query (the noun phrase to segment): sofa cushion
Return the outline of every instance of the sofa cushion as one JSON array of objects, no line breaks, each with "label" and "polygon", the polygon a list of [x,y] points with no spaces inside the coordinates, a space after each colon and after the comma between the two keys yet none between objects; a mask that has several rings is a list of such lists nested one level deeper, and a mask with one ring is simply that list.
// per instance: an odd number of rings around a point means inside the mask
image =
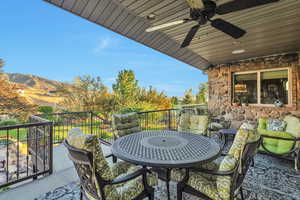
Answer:
[{"label": "sofa cushion", "polygon": [[300,137],[300,122],[299,118],[292,116],[286,116],[284,119],[284,120],[287,124],[285,131],[291,134],[295,137]]},{"label": "sofa cushion", "polygon": [[284,131],[286,126],[286,122],[282,120],[273,119],[269,119],[267,125],[267,130],[272,131]]},{"label": "sofa cushion", "polygon": [[258,128],[262,129],[266,129],[267,128],[267,124],[268,120],[263,118],[259,118],[258,123]]},{"label": "sofa cushion", "polygon": [[[269,152],[280,154],[285,153],[289,151],[293,148],[295,142],[294,141],[290,141],[277,139],[268,138],[264,138],[263,141],[263,145]],[[273,136],[283,138],[295,138],[291,134],[287,132],[269,131],[265,129],[262,129],[258,128],[257,130],[259,134],[260,134],[263,136]],[[266,150],[261,147],[260,146],[260,150]]]}]

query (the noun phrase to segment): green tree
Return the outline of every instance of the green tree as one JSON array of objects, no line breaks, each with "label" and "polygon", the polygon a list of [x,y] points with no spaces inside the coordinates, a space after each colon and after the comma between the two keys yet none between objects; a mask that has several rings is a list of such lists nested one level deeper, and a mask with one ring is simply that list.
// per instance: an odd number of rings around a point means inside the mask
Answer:
[{"label": "green tree", "polygon": [[186,90],[183,100],[183,104],[192,104],[194,102],[193,99],[192,89],[187,89],[189,90]]},{"label": "green tree", "polygon": [[38,109],[38,111],[44,114],[49,114],[53,113],[53,108],[50,106],[39,106]]},{"label": "green tree", "polygon": [[171,100],[172,105],[178,105],[179,99],[178,101],[178,97],[174,96],[173,97],[172,95]]},{"label": "green tree", "polygon": [[120,71],[116,80],[116,83],[112,86],[114,93],[119,109],[131,108],[135,107],[138,101],[138,96],[137,96],[139,89],[138,85],[138,81],[135,79],[135,75],[133,71],[131,70],[123,70],[121,71]]},{"label": "green tree", "polygon": [[196,95],[196,103],[199,104],[207,104],[208,92],[208,83],[202,83],[199,85],[199,89],[197,94]]},{"label": "green tree", "polygon": [[0,74],[3,73],[3,68],[5,64],[4,60],[0,58]]}]

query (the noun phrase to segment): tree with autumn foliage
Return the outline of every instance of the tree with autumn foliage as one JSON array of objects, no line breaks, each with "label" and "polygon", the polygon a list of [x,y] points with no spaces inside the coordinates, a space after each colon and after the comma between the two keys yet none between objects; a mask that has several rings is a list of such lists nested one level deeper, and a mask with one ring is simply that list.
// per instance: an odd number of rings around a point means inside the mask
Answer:
[{"label": "tree with autumn foliage", "polygon": [[[22,119],[26,119],[26,117],[30,114],[34,112],[36,107],[29,102],[17,92],[17,89],[16,84],[9,83],[7,80],[3,79],[0,76],[0,115],[4,115],[3,114],[21,118]],[[0,73],[3,73],[4,62],[1,58],[0,61]]]},{"label": "tree with autumn foliage", "polygon": [[86,76],[76,77],[71,84],[62,84],[58,90],[59,94],[64,97],[64,100],[59,104],[65,108],[69,111],[93,111],[98,113],[107,119],[111,113],[116,110],[116,103],[113,96],[109,91],[107,87],[103,84],[100,77],[92,77],[89,75],[84,75]]}]

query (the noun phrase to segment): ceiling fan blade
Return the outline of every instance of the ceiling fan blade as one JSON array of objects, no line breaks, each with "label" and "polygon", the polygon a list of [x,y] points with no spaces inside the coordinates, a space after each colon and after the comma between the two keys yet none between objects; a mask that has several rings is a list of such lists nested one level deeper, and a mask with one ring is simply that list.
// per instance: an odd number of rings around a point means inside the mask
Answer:
[{"label": "ceiling fan blade", "polygon": [[202,8],[204,7],[203,1],[202,3],[202,0],[185,0],[191,8],[199,8],[197,9]]},{"label": "ceiling fan blade", "polygon": [[216,13],[220,15],[226,14],[232,12],[233,12],[250,8],[262,5],[272,3],[280,1],[278,0],[234,0],[227,3],[221,5],[216,8]]},{"label": "ceiling fan blade", "polygon": [[166,28],[168,27],[177,25],[186,23],[187,22],[192,21],[192,19],[182,19],[184,20],[180,20],[167,23],[151,27],[146,29],[145,31],[147,32],[151,32],[161,29]]},{"label": "ceiling fan blade", "polygon": [[200,25],[196,25],[192,27],[185,38],[181,45],[181,48],[183,48],[189,45],[190,43],[193,39],[195,35],[200,27]]},{"label": "ceiling fan blade", "polygon": [[246,32],[246,31],[228,22],[221,19],[216,19],[211,21],[211,25],[215,28],[227,34],[236,39],[237,39],[243,36]]}]

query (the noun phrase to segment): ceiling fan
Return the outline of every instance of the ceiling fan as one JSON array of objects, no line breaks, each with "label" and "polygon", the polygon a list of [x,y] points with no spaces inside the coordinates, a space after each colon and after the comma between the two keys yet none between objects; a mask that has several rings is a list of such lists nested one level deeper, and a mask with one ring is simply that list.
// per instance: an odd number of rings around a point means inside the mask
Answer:
[{"label": "ceiling fan", "polygon": [[227,34],[236,39],[242,37],[246,32],[246,31],[224,20],[219,18],[215,19],[212,19],[216,14],[221,15],[258,6],[275,2],[277,2],[280,0],[235,0],[225,3],[221,5],[217,6],[215,2],[211,0],[186,0],[190,8],[190,18],[171,22],[151,27],[145,30],[146,32],[150,32],[158,30],[172,26],[191,22],[195,21],[199,23],[192,27],[189,31],[181,45],[181,48],[187,47],[193,39],[200,27],[208,22],[211,22],[211,26]]}]

